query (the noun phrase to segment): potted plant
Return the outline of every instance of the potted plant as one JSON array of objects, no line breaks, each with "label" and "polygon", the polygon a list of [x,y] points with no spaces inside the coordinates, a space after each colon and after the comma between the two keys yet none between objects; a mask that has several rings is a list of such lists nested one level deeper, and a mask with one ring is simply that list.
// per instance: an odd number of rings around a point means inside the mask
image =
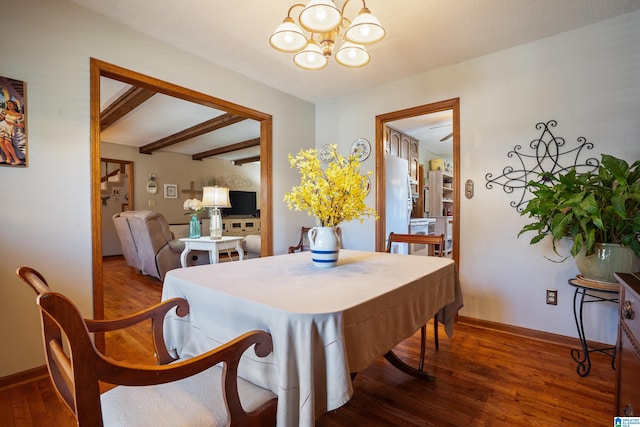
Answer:
[{"label": "potted plant", "polygon": [[[549,173],[543,174],[540,182],[532,181],[528,183],[528,188],[534,195],[521,214],[533,218],[534,222],[525,225],[517,236],[532,230],[536,234],[529,243],[534,244],[551,235],[554,253],[558,254],[557,245],[560,240],[566,237],[573,240],[570,253],[576,260],[577,266],[584,278],[597,281],[616,282],[613,273],[624,271],[631,272],[640,270],[640,160],[635,161],[631,166],[625,161],[603,153],[600,164],[597,170],[579,174],[575,167],[568,170],[566,174],[553,175]],[[606,271],[598,271],[599,267],[603,267]]]},{"label": "potted plant", "polygon": [[284,199],[290,210],[305,211],[309,214],[316,217],[321,227],[314,227],[308,232],[313,263],[316,267],[333,267],[337,265],[340,243],[336,228],[340,223],[356,220],[363,222],[365,216],[379,217],[376,212],[365,204],[365,198],[368,193],[368,178],[370,171],[363,175],[360,171],[360,164],[355,155],[344,157],[338,154],[336,144],[330,144],[330,160],[328,166],[323,169],[316,149],[301,150],[296,156],[289,154],[288,158],[291,168],[297,168],[301,175],[300,185],[293,187],[291,191],[285,194]]}]

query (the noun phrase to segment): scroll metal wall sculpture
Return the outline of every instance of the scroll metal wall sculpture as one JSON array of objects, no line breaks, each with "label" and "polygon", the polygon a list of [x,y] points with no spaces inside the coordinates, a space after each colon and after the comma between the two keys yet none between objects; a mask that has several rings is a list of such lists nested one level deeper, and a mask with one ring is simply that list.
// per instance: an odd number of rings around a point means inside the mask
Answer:
[{"label": "scroll metal wall sculpture", "polygon": [[599,165],[599,160],[592,158],[587,158],[584,162],[580,162],[579,158],[583,151],[593,149],[594,145],[581,136],[577,138],[578,146],[570,149],[566,147],[564,138],[555,136],[550,130],[558,125],[554,119],[545,123],[541,122],[536,124],[535,128],[542,131],[540,137],[531,141],[529,146],[533,152],[529,153],[521,152],[522,146],[517,144],[513,150],[507,153],[507,157],[515,159],[519,164],[518,166],[504,166],[502,174],[494,178],[492,173],[486,173],[486,188],[492,189],[494,185],[501,186],[507,194],[520,192],[519,200],[514,200],[509,204],[521,213],[529,199],[525,200],[527,193],[527,185],[529,181],[545,183],[542,173],[548,173],[555,176],[574,168],[580,172],[594,171]]}]

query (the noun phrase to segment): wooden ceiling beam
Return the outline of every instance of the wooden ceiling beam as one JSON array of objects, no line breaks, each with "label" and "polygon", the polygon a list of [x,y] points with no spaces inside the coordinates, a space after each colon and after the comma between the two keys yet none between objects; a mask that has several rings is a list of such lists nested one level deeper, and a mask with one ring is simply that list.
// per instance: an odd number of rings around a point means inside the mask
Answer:
[{"label": "wooden ceiling beam", "polygon": [[156,92],[139,87],[133,87],[104,109],[100,114],[100,130],[103,131],[130,112],[156,94]]},{"label": "wooden ceiling beam", "polygon": [[206,151],[192,155],[192,160],[201,160],[204,158],[218,155],[243,149],[259,146],[261,141],[260,138],[256,138],[214,149]]},{"label": "wooden ceiling beam", "polygon": [[238,165],[239,166],[244,164],[247,163],[257,162],[260,161],[260,156],[258,155],[259,156],[254,156],[241,159],[234,160],[233,163],[234,165]]},{"label": "wooden ceiling beam", "polygon": [[235,114],[227,113],[189,128],[146,145],[139,148],[139,152],[143,154],[150,154],[154,151],[170,146],[195,137],[232,125],[241,121],[246,120],[246,118]]}]

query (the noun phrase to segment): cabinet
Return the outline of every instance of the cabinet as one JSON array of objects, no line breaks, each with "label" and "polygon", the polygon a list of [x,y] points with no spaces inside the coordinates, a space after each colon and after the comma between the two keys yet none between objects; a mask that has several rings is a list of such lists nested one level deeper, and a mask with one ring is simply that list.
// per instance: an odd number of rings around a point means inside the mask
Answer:
[{"label": "cabinet", "polygon": [[395,129],[387,127],[388,137],[389,153],[396,156],[401,157],[400,155],[401,133]]},{"label": "cabinet", "polygon": [[419,161],[419,141],[391,127],[387,126],[385,128],[385,151],[408,161],[408,175],[419,184],[412,185],[412,193],[419,194],[419,189],[421,185],[419,174],[419,170],[420,166]]},{"label": "cabinet", "polygon": [[449,254],[452,250],[453,226],[453,216],[436,216],[435,219],[434,234],[437,235],[443,234],[445,237],[445,254]]},{"label": "cabinet", "polygon": [[435,231],[435,235],[443,234],[445,237],[445,253],[447,254],[451,252],[453,237],[453,216],[450,215],[453,213],[453,177],[450,173],[440,170],[436,171],[429,171],[428,175],[429,177],[429,200],[428,204],[429,208],[429,217],[436,218]]},{"label": "cabinet", "polygon": [[453,212],[453,177],[450,173],[440,170],[436,171],[429,171],[428,177],[429,179],[429,217],[447,216]]},{"label": "cabinet", "polygon": [[409,164],[409,174],[411,178],[419,182],[413,190],[414,193],[417,193],[424,182],[424,179],[420,177],[419,150],[419,142],[413,138],[409,138],[409,158],[408,156]]},{"label": "cabinet", "polygon": [[640,373],[640,273],[615,273],[620,283],[618,338],[616,357],[615,416],[640,417],[640,388],[637,384]]},{"label": "cabinet", "polygon": [[260,219],[251,217],[247,218],[223,218],[222,222],[223,224],[223,236],[245,236],[255,234],[260,234]]}]

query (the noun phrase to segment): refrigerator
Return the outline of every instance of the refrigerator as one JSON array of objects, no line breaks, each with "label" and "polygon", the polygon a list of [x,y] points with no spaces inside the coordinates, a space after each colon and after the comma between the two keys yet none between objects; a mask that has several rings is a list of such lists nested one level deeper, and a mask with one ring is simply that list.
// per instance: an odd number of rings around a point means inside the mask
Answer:
[{"label": "refrigerator", "polygon": [[[385,248],[387,243],[389,232],[409,234],[409,226],[412,207],[412,203],[411,190],[409,182],[408,167],[408,161],[392,154],[385,153],[385,178],[386,200],[385,228],[386,232],[385,241]],[[404,243],[395,243],[391,250],[392,253],[409,254],[408,244]]]}]

